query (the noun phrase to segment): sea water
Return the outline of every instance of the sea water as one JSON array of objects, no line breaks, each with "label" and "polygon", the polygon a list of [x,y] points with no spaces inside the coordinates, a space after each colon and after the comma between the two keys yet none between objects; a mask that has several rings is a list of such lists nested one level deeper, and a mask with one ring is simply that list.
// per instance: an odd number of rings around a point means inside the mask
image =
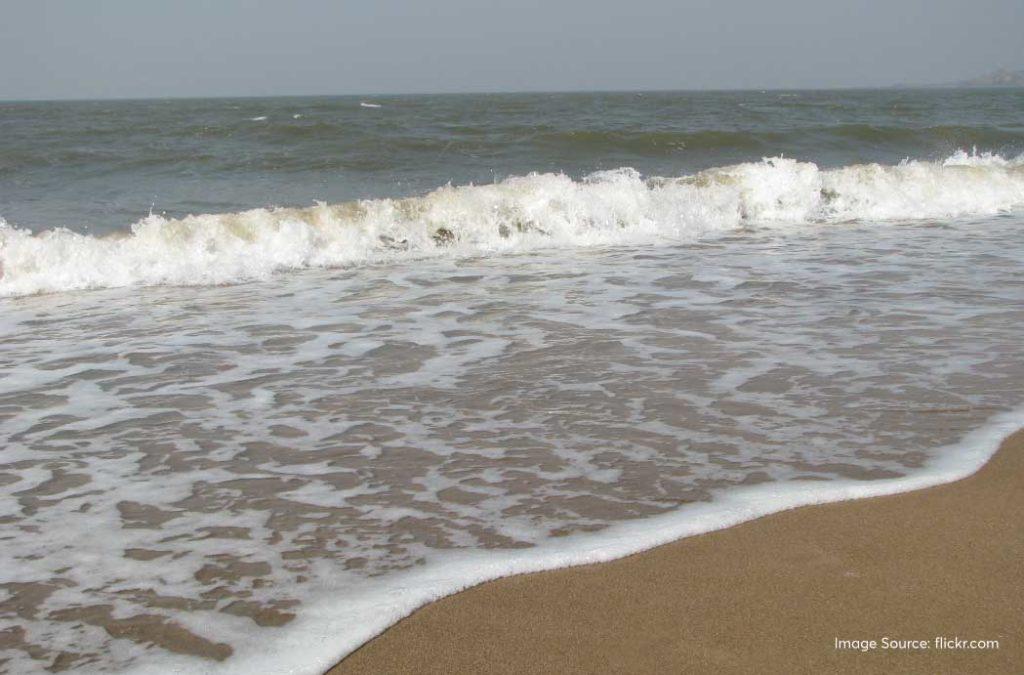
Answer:
[{"label": "sea water", "polygon": [[148,672],[319,672],[421,603],[496,576],[607,559],[789,507],[914,489],[971,474],[1024,419],[1020,382],[1024,370],[1024,122],[1019,91],[895,91],[405,97],[362,99],[296,99],[4,104],[0,109],[0,267],[0,668]]}]

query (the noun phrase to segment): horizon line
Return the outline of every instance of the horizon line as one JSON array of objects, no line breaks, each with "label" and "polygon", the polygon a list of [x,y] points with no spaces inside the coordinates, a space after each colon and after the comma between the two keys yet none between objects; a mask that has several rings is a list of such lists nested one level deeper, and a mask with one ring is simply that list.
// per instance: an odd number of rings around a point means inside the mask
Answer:
[{"label": "horizon line", "polygon": [[733,87],[711,88],[591,89],[546,89],[494,90],[394,92],[262,94],[169,95],[165,96],[133,96],[30,98],[0,98],[0,104],[24,103],[125,102],[158,101],[274,99],[295,98],[369,98],[374,97],[391,98],[398,97],[515,95],[542,94],[562,95],[570,94],[723,93],[754,92],[758,93],[777,92],[916,90],[925,89],[937,90],[946,89],[1013,89],[1022,87],[1013,85],[971,85],[951,83],[941,84],[898,84],[887,85],[846,85],[811,87]]}]

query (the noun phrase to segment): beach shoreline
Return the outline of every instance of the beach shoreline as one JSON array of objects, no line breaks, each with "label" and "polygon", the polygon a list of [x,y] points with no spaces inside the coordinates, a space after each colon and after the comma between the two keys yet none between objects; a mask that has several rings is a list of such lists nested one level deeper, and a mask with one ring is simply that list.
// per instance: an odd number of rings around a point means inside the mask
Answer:
[{"label": "beach shoreline", "polygon": [[1024,429],[1006,438],[994,456],[976,473],[959,481],[899,494],[794,508],[719,530],[678,540],[619,560],[497,579],[436,601],[410,615],[345,658],[329,673],[396,672],[653,672],[663,670],[679,672],[879,672],[1010,671],[1024,660],[1020,637],[1024,630],[1024,572],[1018,562],[1024,554],[1024,533],[1012,525],[1024,512]]}]

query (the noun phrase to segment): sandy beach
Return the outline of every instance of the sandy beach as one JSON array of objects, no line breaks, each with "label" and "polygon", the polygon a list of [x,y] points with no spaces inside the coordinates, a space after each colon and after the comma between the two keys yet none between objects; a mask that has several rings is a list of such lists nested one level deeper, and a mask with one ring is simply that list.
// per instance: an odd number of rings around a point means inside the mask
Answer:
[{"label": "sandy beach", "polygon": [[[795,509],[678,542],[609,563],[506,578],[478,586],[425,607],[362,647],[329,672],[333,675],[349,673],[674,672],[944,672],[1009,673],[1024,665],[1024,628],[1024,542],[1024,430],[1009,437],[992,460],[975,475],[954,483],[899,495]],[[971,649],[967,640],[998,640],[998,648]],[[836,639],[866,641],[860,648],[837,648]]]}]

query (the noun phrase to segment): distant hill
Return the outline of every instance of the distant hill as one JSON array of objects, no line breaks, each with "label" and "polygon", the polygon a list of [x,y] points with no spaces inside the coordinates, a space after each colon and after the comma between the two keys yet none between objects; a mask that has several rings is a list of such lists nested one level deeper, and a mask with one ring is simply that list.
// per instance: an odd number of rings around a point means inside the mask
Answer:
[{"label": "distant hill", "polygon": [[1024,70],[1011,71],[1004,68],[1001,68],[989,74],[956,83],[958,86],[971,87],[1024,87]]}]

